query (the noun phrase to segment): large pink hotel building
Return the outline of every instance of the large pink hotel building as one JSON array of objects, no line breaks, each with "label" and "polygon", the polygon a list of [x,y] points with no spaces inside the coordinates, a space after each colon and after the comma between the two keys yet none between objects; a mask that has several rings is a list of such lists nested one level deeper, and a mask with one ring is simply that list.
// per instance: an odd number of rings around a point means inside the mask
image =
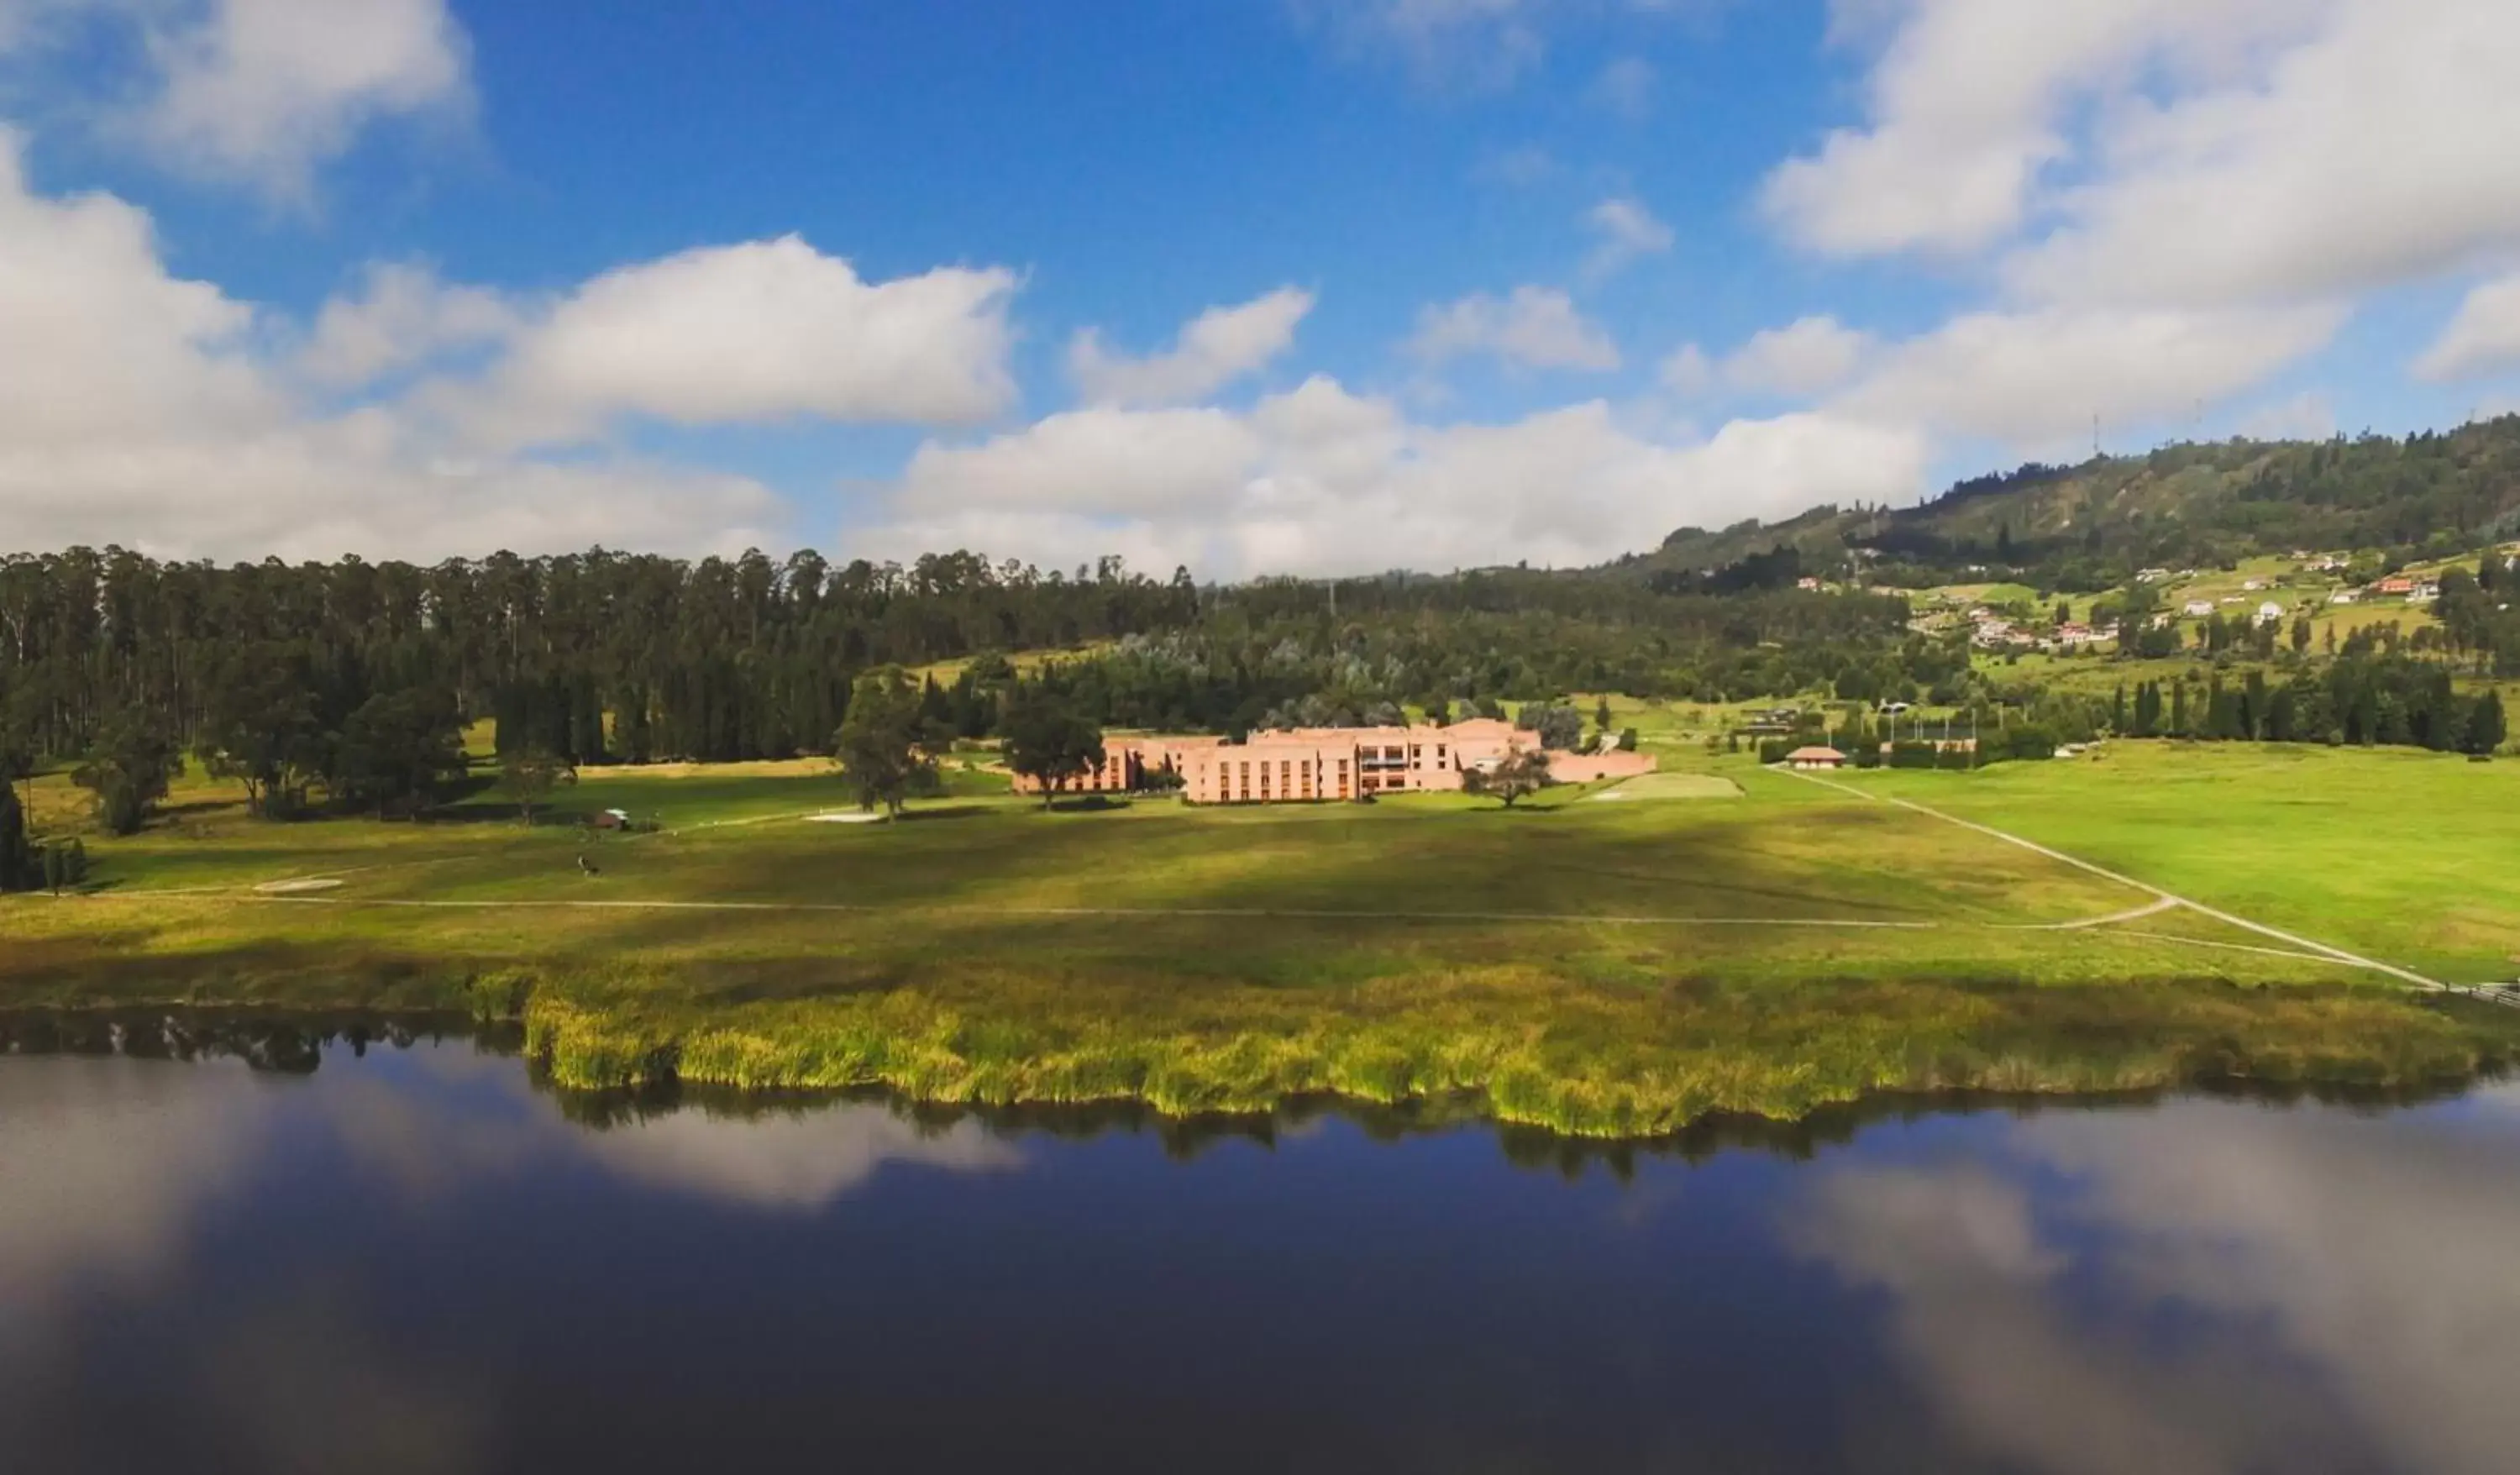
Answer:
[{"label": "large pink hotel building", "polygon": [[[1238,746],[1218,738],[1107,739],[1103,767],[1069,787],[1074,793],[1111,792],[1142,788],[1149,772],[1169,768],[1180,774],[1184,797],[1194,805],[1355,800],[1379,793],[1460,790],[1468,772],[1491,768],[1513,748],[1540,749],[1540,735],[1500,720],[1478,719],[1452,725],[1254,732]],[[1650,772],[1657,760],[1638,753],[1571,754],[1552,754],[1552,776],[1563,782],[1580,782]],[[1037,786],[1019,781],[1019,790],[1038,791]]]}]

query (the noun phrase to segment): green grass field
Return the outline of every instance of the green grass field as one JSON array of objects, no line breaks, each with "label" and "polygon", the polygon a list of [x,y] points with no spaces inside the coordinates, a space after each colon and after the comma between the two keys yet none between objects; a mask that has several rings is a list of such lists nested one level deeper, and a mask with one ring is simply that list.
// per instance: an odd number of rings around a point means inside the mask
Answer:
[{"label": "green grass field", "polygon": [[1848,782],[1999,827],[2256,919],[2466,984],[2520,978],[2520,763],[2472,764],[2456,757],[2405,749],[2343,751],[2309,746],[2119,741],[2094,761],[2009,765],[1963,776],[1888,771],[1850,777]]},{"label": "green grass field", "polygon": [[[556,807],[657,817],[658,833],[596,836],[568,823],[526,827],[490,795],[427,824],[250,822],[225,789],[188,779],[161,823],[132,839],[93,838],[89,894],[0,903],[0,1006],[233,1005],[521,1011],[535,1054],[563,1086],[608,1087],[662,1077],[754,1087],[882,1085],[949,1100],[1144,1098],[1171,1110],[1249,1109],[1311,1091],[1384,1099],[1472,1090],[1502,1117],[1594,1135],[1665,1131],[1713,1111],[1790,1115],[1886,1089],[2128,1090],[2217,1072],[2386,1084],[2469,1073],[2520,1042],[2520,1011],[2415,998],[2388,979],[2297,955],[2190,912],[2129,916],[2149,895],[1919,814],[1684,746],[1668,772],[1618,785],[1553,789],[1520,811],[1446,794],[1348,806],[1198,811],[1162,798],[1048,813],[974,773],[896,825],[821,823],[846,796],[820,763],[590,772]],[[2100,765],[2029,765],[1971,775],[1867,775],[1853,782],[2008,827],[2225,908],[2463,983],[2504,976],[2520,938],[2520,895],[2470,853],[2520,817],[2520,769],[2393,754],[2119,746]],[[36,783],[39,821],[70,824],[75,796],[55,777]],[[1661,708],[1675,740],[1705,710]]]}]

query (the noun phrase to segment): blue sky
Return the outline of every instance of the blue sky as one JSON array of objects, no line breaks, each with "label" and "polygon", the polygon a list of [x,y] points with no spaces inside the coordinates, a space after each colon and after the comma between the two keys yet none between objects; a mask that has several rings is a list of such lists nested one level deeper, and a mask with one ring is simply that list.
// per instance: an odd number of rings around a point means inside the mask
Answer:
[{"label": "blue sky", "polygon": [[1956,476],[2029,458],[2144,447],[2171,435],[2406,430],[2520,404],[2520,186],[2500,155],[2519,130],[2520,8],[2473,0],[1119,0],[913,5],[582,0],[0,0],[0,338],[22,345],[0,364],[0,523],[13,547],[116,542],[177,556],[424,556],[609,544],[686,552],[803,546],[880,559],[953,545],[1056,565],[1108,552],[1214,576],[1594,559],[1649,545],[1674,526],[1787,514],[1817,501],[1913,501]]}]

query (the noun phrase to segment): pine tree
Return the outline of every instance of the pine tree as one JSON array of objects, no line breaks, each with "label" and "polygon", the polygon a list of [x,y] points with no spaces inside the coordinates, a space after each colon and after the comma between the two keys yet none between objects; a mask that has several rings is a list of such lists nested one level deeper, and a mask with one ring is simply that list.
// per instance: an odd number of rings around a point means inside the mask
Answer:
[{"label": "pine tree", "polygon": [[2490,690],[2474,702],[2469,715],[2464,745],[2466,751],[2472,754],[2490,754],[2498,749],[2507,737],[2505,712],[2498,693]]},{"label": "pine tree", "polygon": [[0,893],[32,890],[41,882],[39,868],[27,837],[22,810],[14,786],[0,780]]}]

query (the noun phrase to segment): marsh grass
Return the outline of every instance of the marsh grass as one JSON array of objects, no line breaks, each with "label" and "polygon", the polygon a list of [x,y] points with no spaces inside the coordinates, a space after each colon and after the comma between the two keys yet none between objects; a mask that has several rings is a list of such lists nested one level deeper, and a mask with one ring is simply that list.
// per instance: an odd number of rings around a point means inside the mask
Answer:
[{"label": "marsh grass", "polygon": [[535,991],[525,1012],[526,1052],[556,1083],[579,1090],[620,1089],[667,1081],[772,1090],[883,1087],[925,1100],[994,1104],[1143,1100],[1171,1115],[1266,1111],[1288,1099],[1323,1094],[1388,1105],[1475,1094],[1497,1120],[1584,1137],[1659,1137],[1712,1115],[1789,1119],[1887,1093],[2106,1094],[2150,1091],[2210,1078],[2407,1088],[2498,1068],[2520,1044],[2520,1014],[2424,1005],[2392,993],[2328,986],[2258,990],[2195,978],[2051,987],[2000,978],[1957,983],[1822,981],[1788,987],[1598,990],[1520,964],[1436,978],[1399,978],[1304,996],[1251,987],[1203,992],[1138,981],[974,976],[933,986],[715,1010],[666,1005],[669,991],[624,979],[571,981]]}]

